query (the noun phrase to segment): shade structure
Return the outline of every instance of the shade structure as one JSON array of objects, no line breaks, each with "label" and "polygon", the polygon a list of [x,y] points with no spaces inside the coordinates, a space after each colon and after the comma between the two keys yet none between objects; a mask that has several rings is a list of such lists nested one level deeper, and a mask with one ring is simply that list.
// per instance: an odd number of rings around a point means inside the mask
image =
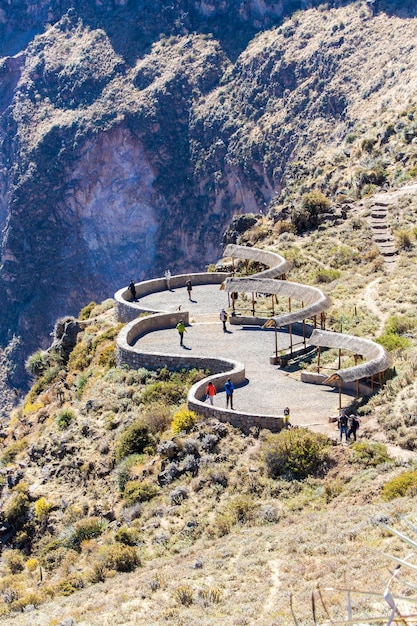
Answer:
[{"label": "shade structure", "polygon": [[245,246],[241,246],[234,244],[228,244],[224,251],[224,256],[229,257],[255,261],[267,266],[269,268],[255,275],[259,278],[275,278],[288,272],[291,267],[291,263],[282,256],[270,251]]},{"label": "shade structure", "polygon": [[370,377],[385,371],[392,365],[392,359],[384,348],[371,340],[341,333],[315,329],[308,340],[308,344],[319,347],[335,348],[350,351],[355,354],[363,356],[364,362],[354,366],[343,369],[339,369],[335,372],[324,382],[330,384],[340,380],[344,383],[355,381],[365,378]]},{"label": "shade structure", "polygon": [[275,321],[278,327],[302,321],[306,319],[311,318],[321,313],[331,306],[331,302],[319,288],[283,280],[275,280],[268,278],[258,278],[259,273],[256,278],[227,278],[223,284],[223,288],[228,292],[262,293],[275,294],[283,296],[302,302],[304,306],[294,311],[278,315],[271,318]]}]

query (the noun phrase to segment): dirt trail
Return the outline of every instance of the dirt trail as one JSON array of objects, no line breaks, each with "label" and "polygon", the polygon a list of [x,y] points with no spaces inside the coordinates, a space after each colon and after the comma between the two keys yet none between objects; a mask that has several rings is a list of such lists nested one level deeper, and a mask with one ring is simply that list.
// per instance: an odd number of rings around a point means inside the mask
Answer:
[{"label": "dirt trail", "polygon": [[379,298],[378,288],[381,278],[379,277],[368,284],[364,291],[364,300],[366,305],[374,314],[379,320],[378,334],[382,334],[384,327],[386,321],[388,317],[388,313],[384,313],[379,307],[377,303]]}]

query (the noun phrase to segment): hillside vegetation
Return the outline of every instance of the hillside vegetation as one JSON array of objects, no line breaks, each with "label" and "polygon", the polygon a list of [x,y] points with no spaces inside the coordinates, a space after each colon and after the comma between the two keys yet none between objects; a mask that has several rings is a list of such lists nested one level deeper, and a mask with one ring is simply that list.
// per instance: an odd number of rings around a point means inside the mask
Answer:
[{"label": "hillside vegetation", "polygon": [[1,57],[0,130],[0,226],[3,231],[0,277],[0,343],[7,350],[7,387],[25,389],[24,358],[41,344],[45,348],[56,317],[75,313],[88,301],[102,299],[130,280],[161,275],[168,265],[175,273],[203,267],[221,255],[221,236],[234,216],[251,212],[292,218],[300,233],[308,224],[303,216],[302,195],[313,190],[322,192],[334,208],[343,204],[345,213],[355,199],[416,179],[415,123],[416,63],[414,3],[383,2],[309,3],[309,9],[297,10],[306,3],[293,2],[163,3],[99,3],[81,2],[43,3],[37,10],[23,0],[1,6],[6,50],[19,54]]},{"label": "hillside vegetation", "polygon": [[[59,350],[34,353],[26,363],[36,380],[22,406],[14,412],[9,426],[3,430],[1,460],[3,465],[2,514],[4,548],[0,563],[3,620],[17,624],[59,624],[72,619],[74,624],[225,624],[293,624],[291,605],[300,624],[312,623],[311,593],[329,586],[340,591],[323,592],[324,606],[317,610],[323,621],[328,610],[335,619],[346,619],[345,588],[382,592],[389,578],[389,564],[381,552],[404,555],[398,540],[385,533],[380,521],[401,528],[398,513],[413,519],[417,469],[409,451],[415,448],[414,298],[415,232],[417,209],[413,194],[395,200],[396,228],[409,232],[410,245],[400,248],[397,266],[388,273],[377,249],[372,248],[367,201],[354,202],[350,219],[323,220],[319,228],[297,236],[294,224],[270,217],[247,218],[252,227],[239,234],[241,243],[263,245],[294,260],[289,279],[318,285],[331,294],[334,304],[328,315],[328,327],[385,341],[389,336],[397,373],[382,390],[358,405],[362,423],[358,444],[337,447],[332,440],[300,428],[271,436],[267,431],[242,433],[226,424],[204,419],[186,410],[184,404],[188,388],[206,373],[195,370],[179,373],[118,368],[115,361],[115,338],[120,327],[114,321],[113,300],[87,306],[79,313],[77,342],[69,355]],[[354,596],[354,614],[385,614],[384,602],[366,595]],[[371,302],[386,322],[382,325],[365,294],[368,288],[377,279],[380,293]],[[314,363],[301,363],[298,367],[314,367]]]}]

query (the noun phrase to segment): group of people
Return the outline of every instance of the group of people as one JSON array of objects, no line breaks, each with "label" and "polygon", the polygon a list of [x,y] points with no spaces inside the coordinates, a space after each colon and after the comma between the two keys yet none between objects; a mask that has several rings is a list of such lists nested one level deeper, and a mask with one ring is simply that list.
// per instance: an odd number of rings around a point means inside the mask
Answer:
[{"label": "group of people", "polygon": [[356,433],[360,426],[360,423],[358,418],[355,414],[347,415],[346,410],[342,410],[340,415],[338,419],[338,426],[340,434],[340,440],[341,442],[344,434],[346,443],[352,436],[354,441],[356,441],[357,437]]},{"label": "group of people", "polygon": [[[233,410],[233,393],[235,388],[233,383],[229,377],[224,385],[224,390],[226,394],[226,409],[230,407],[231,410]],[[206,396],[209,400],[210,404],[213,405],[214,403],[214,397],[217,393],[217,390],[215,386],[212,381],[209,381],[206,388]]]}]

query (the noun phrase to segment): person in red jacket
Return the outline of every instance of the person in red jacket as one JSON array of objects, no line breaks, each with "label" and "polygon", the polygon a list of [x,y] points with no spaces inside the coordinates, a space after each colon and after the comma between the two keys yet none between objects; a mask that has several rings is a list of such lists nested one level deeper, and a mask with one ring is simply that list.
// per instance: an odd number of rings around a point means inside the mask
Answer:
[{"label": "person in red jacket", "polygon": [[214,396],[216,395],[217,391],[215,385],[210,381],[207,386],[206,389],[206,394],[209,399],[211,405],[213,405]]}]

